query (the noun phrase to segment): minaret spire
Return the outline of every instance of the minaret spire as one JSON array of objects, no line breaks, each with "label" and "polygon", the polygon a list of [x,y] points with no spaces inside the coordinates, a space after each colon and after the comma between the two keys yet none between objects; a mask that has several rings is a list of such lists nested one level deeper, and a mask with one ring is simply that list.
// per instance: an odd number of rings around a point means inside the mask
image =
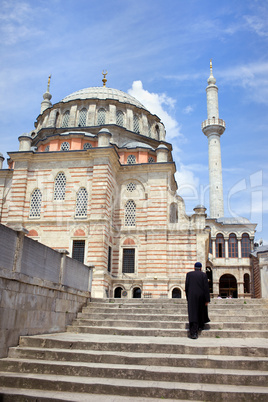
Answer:
[{"label": "minaret spire", "polygon": [[218,96],[218,88],[216,85],[216,80],[213,75],[212,68],[212,60],[210,60],[210,75],[208,79],[208,85],[206,89],[207,95],[207,119],[202,124],[202,131],[207,136],[208,140],[209,170],[210,205],[210,218],[216,218],[223,217],[224,215],[223,189],[222,178],[222,172],[221,155],[220,136],[225,132],[225,120],[219,119]]},{"label": "minaret spire", "polygon": [[50,100],[52,97],[52,96],[49,91],[50,89],[51,73],[48,78],[47,90],[43,95],[43,99],[44,99],[41,103],[41,107],[40,114],[41,114],[48,108],[52,106],[52,102],[51,104]]}]

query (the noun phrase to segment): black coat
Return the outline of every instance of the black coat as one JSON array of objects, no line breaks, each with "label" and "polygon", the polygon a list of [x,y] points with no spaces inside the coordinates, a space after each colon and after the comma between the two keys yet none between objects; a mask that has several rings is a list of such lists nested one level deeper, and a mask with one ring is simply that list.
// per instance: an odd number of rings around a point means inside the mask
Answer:
[{"label": "black coat", "polygon": [[200,270],[193,270],[195,271],[188,272],[186,276],[185,288],[187,301],[188,301],[188,312],[189,322],[197,322],[202,327],[205,323],[210,321],[208,317],[208,310],[204,303],[210,302],[210,297],[208,279],[206,274]]}]

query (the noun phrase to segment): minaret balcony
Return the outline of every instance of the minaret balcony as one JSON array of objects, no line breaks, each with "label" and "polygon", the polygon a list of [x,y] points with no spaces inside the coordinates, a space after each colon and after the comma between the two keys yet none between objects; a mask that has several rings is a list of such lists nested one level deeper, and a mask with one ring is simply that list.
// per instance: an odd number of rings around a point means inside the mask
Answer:
[{"label": "minaret balcony", "polygon": [[219,134],[220,136],[224,132],[226,127],[225,122],[223,119],[221,119],[213,117],[213,118],[210,119],[206,119],[206,120],[202,122],[202,130],[206,136],[207,135],[210,134],[214,132]]}]

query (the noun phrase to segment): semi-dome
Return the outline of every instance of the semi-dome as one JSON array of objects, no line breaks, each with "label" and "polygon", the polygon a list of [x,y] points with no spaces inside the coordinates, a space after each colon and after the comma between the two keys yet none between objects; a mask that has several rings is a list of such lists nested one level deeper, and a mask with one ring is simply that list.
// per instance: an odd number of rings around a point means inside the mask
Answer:
[{"label": "semi-dome", "polygon": [[130,104],[140,108],[146,109],[137,99],[130,95],[122,91],[116,89],[110,88],[104,86],[102,87],[92,87],[79,90],[69,95],[62,99],[62,102],[68,102],[73,100],[82,99],[99,99],[104,100],[109,99],[116,100],[122,103]]}]

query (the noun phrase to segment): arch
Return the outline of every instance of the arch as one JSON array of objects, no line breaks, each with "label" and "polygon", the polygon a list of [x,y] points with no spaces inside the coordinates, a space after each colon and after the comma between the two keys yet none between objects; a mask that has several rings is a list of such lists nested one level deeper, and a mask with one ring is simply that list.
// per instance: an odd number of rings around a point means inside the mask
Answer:
[{"label": "arch", "polygon": [[54,190],[54,200],[64,200],[65,198],[66,181],[66,177],[64,173],[63,172],[59,172],[56,177],[55,179]]},{"label": "arch", "polygon": [[134,201],[129,199],[125,205],[125,226],[136,226],[136,205]]},{"label": "arch", "polygon": [[181,289],[177,287],[175,287],[172,291],[172,298],[181,298]]},{"label": "arch", "polygon": [[250,292],[250,276],[247,272],[245,275],[244,273],[244,293],[245,293],[249,294]]},{"label": "arch", "polygon": [[133,239],[129,238],[127,238],[123,243],[124,246],[129,245],[135,245],[135,241]]},{"label": "arch", "polygon": [[106,112],[104,108],[100,108],[97,113],[97,125],[104,125],[106,120]]},{"label": "arch", "polygon": [[116,113],[116,124],[123,127],[124,125],[124,114],[121,110],[117,110]]},{"label": "arch", "polygon": [[122,297],[122,293],[123,289],[121,286],[119,286],[115,288],[114,291],[114,298],[120,298]]},{"label": "arch", "polygon": [[238,258],[238,243],[236,235],[233,233],[232,232],[229,236],[228,245],[228,254],[229,258]]},{"label": "arch", "polygon": [[219,293],[221,297],[226,298],[230,297],[233,298],[237,298],[237,281],[235,277],[233,275],[229,274],[225,274],[220,277],[219,288]]},{"label": "arch", "polygon": [[79,229],[78,229],[74,232],[73,236],[78,237],[85,237],[86,235],[84,231],[85,230]]},{"label": "arch", "polygon": [[206,273],[208,278],[210,293],[213,293],[213,272],[211,267],[207,266],[206,269]]},{"label": "arch", "polygon": [[225,242],[224,237],[220,232],[216,237],[216,257],[219,258],[225,258]]},{"label": "arch", "polygon": [[88,109],[85,108],[81,109],[79,113],[79,117],[78,126],[81,127],[85,127],[86,125],[87,110]]},{"label": "arch", "polygon": [[178,207],[177,203],[174,202],[170,204],[170,205],[169,222],[172,223],[177,223],[178,221]]},{"label": "arch", "polygon": [[248,258],[251,251],[250,239],[248,234],[247,233],[243,233],[242,235],[241,244],[242,254],[242,258]]},{"label": "arch", "polygon": [[142,292],[140,287],[136,287],[134,288],[133,289],[133,298],[141,298],[141,294]]},{"label": "arch", "polygon": [[33,237],[38,237],[38,233],[35,229],[31,229],[28,233],[28,235],[26,236]]},{"label": "arch", "polygon": [[87,188],[82,187],[77,191],[76,206],[75,217],[87,217],[88,195],[88,193],[86,189]]},{"label": "arch", "polygon": [[32,192],[31,196],[30,205],[30,210],[29,217],[35,218],[39,218],[41,214],[41,210],[42,194],[40,189],[36,189]]},{"label": "arch", "polygon": [[68,127],[69,122],[70,112],[68,109],[64,114],[63,116],[62,125],[63,128]]}]

